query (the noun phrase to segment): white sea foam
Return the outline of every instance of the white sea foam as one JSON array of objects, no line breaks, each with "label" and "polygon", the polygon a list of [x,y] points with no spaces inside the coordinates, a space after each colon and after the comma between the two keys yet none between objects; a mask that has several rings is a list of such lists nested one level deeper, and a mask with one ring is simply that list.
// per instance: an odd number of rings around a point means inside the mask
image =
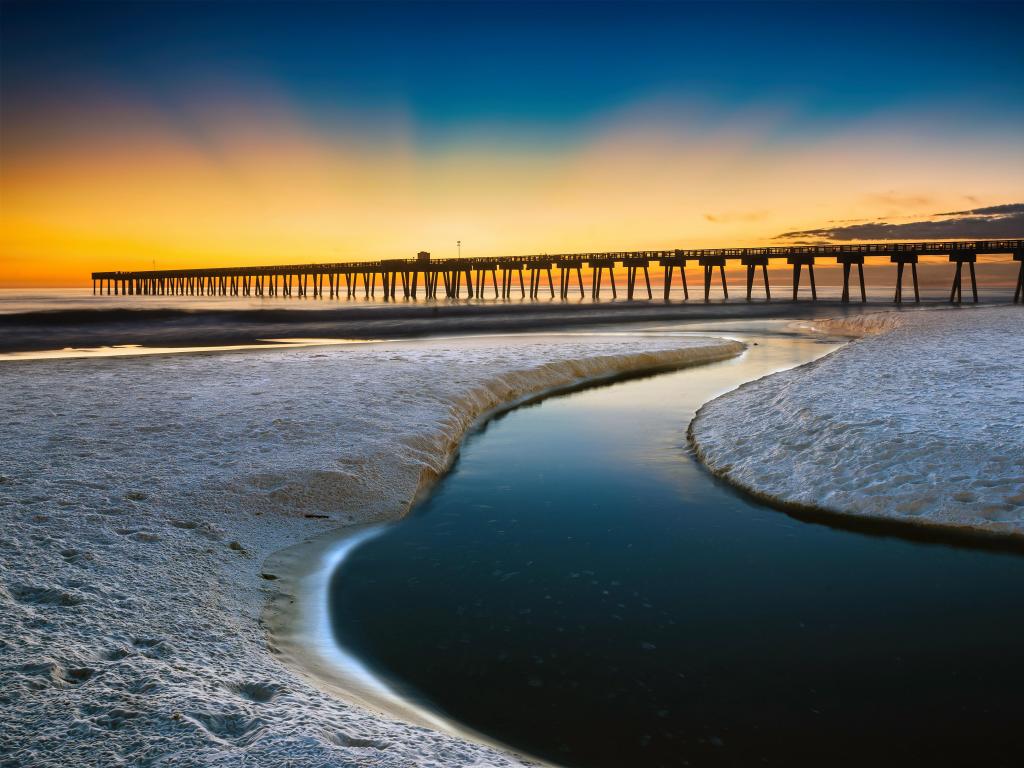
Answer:
[{"label": "white sea foam", "polygon": [[1024,333],[1024,310],[1006,306],[881,313],[812,322],[818,330],[864,337],[813,363],[752,382],[705,405],[691,424],[691,436],[703,460],[715,472],[746,489],[786,503],[866,517],[962,529],[1015,537],[1024,536]]},{"label": "white sea foam", "polygon": [[732,356],[742,345],[705,338],[501,338],[186,355],[23,362],[0,365],[0,399],[4,413],[0,460],[0,762],[38,766],[181,765],[253,765],[498,766],[519,764],[514,757],[426,728],[395,722],[330,696],[282,662],[259,623],[268,599],[281,597],[263,562],[274,552],[340,526],[401,516],[419,489],[443,471],[466,428],[482,413],[506,401],[592,377]]}]

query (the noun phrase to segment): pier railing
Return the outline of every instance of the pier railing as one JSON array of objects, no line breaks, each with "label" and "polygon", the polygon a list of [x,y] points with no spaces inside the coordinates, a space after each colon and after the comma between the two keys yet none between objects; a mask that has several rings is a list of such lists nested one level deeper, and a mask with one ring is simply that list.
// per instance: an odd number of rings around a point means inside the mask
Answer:
[{"label": "pier railing", "polygon": [[368,261],[193,269],[92,272],[93,292],[117,295],[192,295],[282,297],[325,295],[325,286],[331,298],[346,296],[376,296],[378,276],[382,285],[384,298],[395,298],[400,285],[403,296],[416,298],[421,291],[426,298],[482,297],[492,287],[494,297],[510,298],[517,282],[522,297],[527,295],[524,272],[529,273],[529,296],[538,298],[544,277],[551,296],[555,295],[552,268],[560,271],[559,297],[566,300],[572,292],[573,277],[581,297],[585,295],[582,267],[592,269],[590,291],[593,299],[600,299],[606,270],[613,298],[619,294],[612,273],[616,267],[626,268],[626,298],[635,298],[637,280],[642,270],[648,298],[653,298],[649,271],[652,263],[662,268],[664,298],[668,299],[677,269],[685,299],[690,298],[685,269],[688,262],[697,262],[703,269],[704,299],[709,301],[715,269],[719,271],[723,296],[729,298],[724,267],[733,260],[746,267],[746,299],[752,299],[756,274],[760,266],[765,299],[772,298],[767,269],[772,260],[784,260],[793,267],[792,298],[798,298],[803,267],[807,268],[812,301],[818,297],[814,269],[817,259],[833,259],[843,267],[842,301],[849,301],[852,267],[857,268],[861,301],[867,301],[863,268],[866,257],[888,256],[897,269],[894,300],[901,303],[905,267],[910,266],[915,302],[920,300],[917,265],[920,256],[945,256],[956,265],[949,301],[961,301],[964,264],[968,266],[973,300],[978,301],[975,264],[980,254],[1006,254],[1021,263],[1013,302],[1024,301],[1024,239],[856,244],[829,244],[734,248],[625,251],[441,259],[419,258]]}]

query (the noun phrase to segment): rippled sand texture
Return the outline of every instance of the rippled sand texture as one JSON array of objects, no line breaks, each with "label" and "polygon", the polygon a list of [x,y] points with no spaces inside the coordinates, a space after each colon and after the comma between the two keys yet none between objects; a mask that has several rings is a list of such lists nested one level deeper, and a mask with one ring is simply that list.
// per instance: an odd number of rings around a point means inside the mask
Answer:
[{"label": "rippled sand texture", "polygon": [[708,339],[590,338],[583,340],[513,338],[176,356],[10,363],[0,367],[4,419],[0,461],[0,763],[32,766],[193,765],[499,766],[516,764],[509,756],[432,731],[392,722],[323,694],[278,663],[258,621],[274,582],[261,577],[261,562],[275,551],[341,525],[400,516],[421,486],[442,471],[468,425],[482,412],[510,399],[591,377],[676,363],[706,361],[738,354],[741,345]]},{"label": "rippled sand texture", "polygon": [[703,406],[691,426],[691,436],[710,469],[745,489],[785,502],[854,515],[968,529],[1007,536],[1024,536],[1024,310],[1013,306],[882,313],[828,322],[814,321],[814,327],[865,336],[813,364],[754,381]]}]

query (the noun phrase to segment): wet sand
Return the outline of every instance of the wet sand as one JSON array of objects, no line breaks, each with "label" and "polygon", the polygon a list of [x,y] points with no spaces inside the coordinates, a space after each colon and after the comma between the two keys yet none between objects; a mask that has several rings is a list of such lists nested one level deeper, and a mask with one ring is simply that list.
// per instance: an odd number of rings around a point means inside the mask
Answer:
[{"label": "wet sand", "polygon": [[710,469],[737,486],[779,505],[869,522],[1022,542],[1024,535],[1024,339],[1021,333],[1024,307],[1006,306],[946,308],[914,313],[887,312],[807,323],[807,327],[861,338],[814,364],[748,384],[704,406],[691,424],[690,433],[699,453]]},{"label": "wet sand", "polygon": [[257,344],[269,339],[320,338],[347,339],[393,339],[448,334],[515,332],[660,321],[697,321],[735,319],[800,318],[858,314],[878,310],[878,305],[842,304],[833,300],[752,302],[738,300],[705,302],[693,300],[687,303],[642,302],[568,303],[533,302],[501,304],[411,304],[350,306],[320,309],[204,309],[116,309],[53,311],[0,314],[0,353],[71,348],[94,348],[113,345],[142,345],[152,347],[239,345]]},{"label": "wet sand", "polygon": [[503,337],[213,353],[32,361],[0,365],[7,422],[0,452],[0,670],[0,760],[45,767],[173,761],[211,766],[332,764],[502,766],[521,764],[509,755],[435,731],[395,721],[340,700],[282,663],[260,620],[281,581],[263,567],[274,552],[340,527],[396,518],[442,472],[466,430],[483,411],[534,392],[632,370],[648,370],[737,354],[738,343],[677,336],[591,336]]}]

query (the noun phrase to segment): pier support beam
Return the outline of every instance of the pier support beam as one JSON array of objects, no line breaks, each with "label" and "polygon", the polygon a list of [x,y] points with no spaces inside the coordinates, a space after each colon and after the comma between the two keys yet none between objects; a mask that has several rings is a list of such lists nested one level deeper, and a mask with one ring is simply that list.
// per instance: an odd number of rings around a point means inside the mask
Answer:
[{"label": "pier support beam", "polygon": [[667,302],[670,298],[670,294],[674,271],[678,269],[682,284],[684,296],[684,300],[688,300],[688,288],[685,270],[686,260],[681,251],[676,250],[674,257],[660,260],[659,262],[663,269],[663,299]]},{"label": "pier support beam", "polygon": [[797,300],[802,268],[805,264],[808,268],[808,271],[812,296],[812,301],[817,300],[814,270],[815,256],[798,255],[798,256],[788,257],[787,262],[793,266],[793,301]]},{"label": "pier support beam", "polygon": [[699,264],[703,267],[704,275],[704,298],[705,302],[710,301],[710,294],[712,278],[714,270],[717,266],[719,270],[724,299],[728,299],[728,290],[725,272],[726,259],[723,257],[703,257],[698,260]]},{"label": "pier support beam", "polygon": [[615,264],[614,260],[609,259],[589,260],[588,265],[592,271],[592,298],[596,300],[600,298],[602,290],[602,284],[605,271],[607,271],[612,290],[613,298],[617,297],[617,290],[615,285],[614,272]]},{"label": "pier support beam", "polygon": [[837,257],[837,262],[843,265],[843,287],[841,301],[848,304],[850,297],[850,292],[849,288],[850,274],[852,265],[857,265],[858,271],[861,299],[862,303],[866,302],[866,293],[863,267],[864,261],[864,257],[860,255],[841,255]]},{"label": "pier support beam", "polygon": [[1020,302],[1024,303],[1024,251],[1013,253],[1013,259],[1020,262],[1020,267],[1018,273],[1018,277],[1014,297],[1014,303]]},{"label": "pier support beam", "polygon": [[575,271],[581,299],[586,295],[583,286],[581,267],[576,263],[569,263],[563,262],[558,264],[560,271],[560,299],[567,300],[571,285],[573,274]]},{"label": "pier support beam", "polygon": [[890,255],[890,262],[897,264],[897,272],[894,302],[898,304],[902,302],[902,290],[904,270],[906,264],[910,264],[912,272],[915,304],[920,302],[919,289],[917,270],[918,254],[901,253]]},{"label": "pier support beam", "polygon": [[653,294],[651,288],[649,276],[649,259],[645,257],[634,257],[623,258],[623,264],[627,269],[627,300],[632,301],[634,297],[636,282],[640,269],[642,269],[645,279],[645,285],[648,299],[653,299]]},{"label": "pier support beam", "polygon": [[767,268],[768,264],[768,256],[751,256],[742,258],[741,263],[747,268],[746,281],[746,301],[752,301],[752,291],[757,267],[760,266],[762,270],[763,280],[766,300],[770,301],[771,297]]},{"label": "pier support beam", "polygon": [[532,263],[527,266],[531,273],[530,280],[530,298],[539,298],[539,293],[542,277],[545,272],[549,286],[550,295],[553,299],[555,293],[553,285],[552,264],[548,263],[546,264]]},{"label": "pier support beam", "polygon": [[978,303],[978,295],[976,282],[975,265],[977,258],[977,254],[959,253],[949,255],[949,260],[956,263],[956,269],[950,295],[950,302],[961,304],[962,298],[962,270],[964,262],[968,264],[972,289],[973,303]]}]

